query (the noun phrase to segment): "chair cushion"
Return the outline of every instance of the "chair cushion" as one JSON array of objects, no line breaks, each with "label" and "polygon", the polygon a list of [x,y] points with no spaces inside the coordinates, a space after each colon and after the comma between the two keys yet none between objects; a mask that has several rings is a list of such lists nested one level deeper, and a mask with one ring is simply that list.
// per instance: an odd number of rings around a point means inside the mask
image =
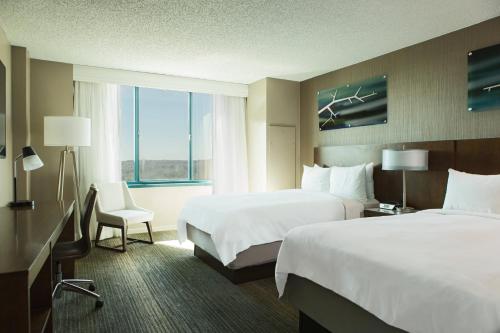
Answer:
[{"label": "chair cushion", "polygon": [[55,244],[52,250],[52,257],[53,261],[58,262],[65,259],[79,259],[85,257],[88,253],[90,251],[88,246],[85,245],[85,240],[83,238],[77,241],[63,242],[59,242]]},{"label": "chair cushion", "polygon": [[121,226],[126,225],[139,223],[151,221],[153,220],[153,212],[145,210],[128,210],[117,210],[108,212],[99,216],[98,222],[113,224]]}]

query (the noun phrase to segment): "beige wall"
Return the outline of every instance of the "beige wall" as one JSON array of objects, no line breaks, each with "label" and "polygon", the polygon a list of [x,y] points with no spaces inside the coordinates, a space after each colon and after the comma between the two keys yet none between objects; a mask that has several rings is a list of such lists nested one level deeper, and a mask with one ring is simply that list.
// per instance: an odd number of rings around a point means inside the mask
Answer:
[{"label": "beige wall", "polygon": [[249,92],[247,100],[246,120],[247,140],[248,167],[249,173],[249,190],[252,192],[264,192],[266,189],[266,132],[267,125],[266,112],[266,104],[267,96],[266,92],[267,82],[265,78],[249,85]]},{"label": "beige wall", "polygon": [[[269,134],[269,126],[280,126],[295,127],[296,136],[294,140],[298,143],[300,136],[300,116],[299,112],[300,86],[298,82],[269,78],[265,78],[249,85],[249,93],[247,101],[247,139],[249,167],[249,187],[251,192],[259,192],[275,190],[272,184],[269,180],[273,178],[272,172],[277,169],[270,166],[271,161],[270,156],[273,156],[273,161],[280,161],[279,155],[284,152],[270,145]],[[295,174],[299,168],[299,161],[300,147],[297,143],[296,148],[296,157],[295,170],[282,170],[279,172],[291,172]]]},{"label": "beige wall", "polygon": [[298,82],[271,78],[266,79],[267,84],[266,88],[267,96],[266,104],[267,110],[267,121],[269,125],[279,125],[294,126],[298,124],[299,120],[299,115],[298,108],[300,100],[300,86]]},{"label": "beige wall", "polygon": [[[299,142],[300,136],[300,83],[293,81],[283,80],[268,78],[267,81],[267,112],[268,134],[269,132],[269,126],[281,125],[282,126],[291,126],[295,128],[295,157],[296,161],[295,165],[295,169],[296,187],[297,185],[301,168],[300,163],[300,146]],[[268,154],[281,154],[282,152],[275,150],[272,146],[268,146],[269,149]],[[272,175],[267,176],[272,177]]]},{"label": "beige wall", "polygon": [[[496,18],[471,27],[370,60],[301,82],[301,159],[303,164],[311,164],[313,160],[313,150],[314,146],[382,143],[435,140],[494,137],[500,136],[500,110],[477,113],[467,112],[467,55],[468,51],[500,43],[500,18]],[[318,125],[316,94],[320,90],[366,79],[381,74],[388,74],[388,124],[319,132]]]},{"label": "beige wall", "polygon": [[[212,186],[176,186],[174,187],[163,187],[135,188],[131,189],[131,193],[137,205],[153,211],[155,215],[152,225],[153,231],[170,230],[175,230],[177,227],[177,221],[180,213],[186,202],[192,197],[212,194]],[[129,228],[129,233],[141,232],[145,232],[145,227],[142,225],[134,225]]]},{"label": "beige wall", "polygon": [[15,153],[12,149],[12,139],[11,116],[11,47],[4,32],[0,26],[0,59],[6,67],[6,151],[7,155],[5,159],[0,159],[0,206],[4,206],[13,199],[12,182],[13,177],[12,168],[13,157]]},{"label": "beige wall", "polygon": [[[44,116],[49,115],[73,115],[73,65],[69,64],[47,61],[31,59],[31,143],[44,163],[44,167],[31,173],[31,196],[35,201],[56,200],[57,189],[59,154],[63,147],[44,147],[43,124]],[[65,197],[70,199],[74,198],[73,190],[72,177],[70,165],[66,165],[65,190]]]},{"label": "beige wall", "polygon": [[[12,148],[15,153],[20,152],[24,146],[30,145],[30,59],[27,49],[23,47],[12,46],[11,50],[12,74],[12,125],[13,139]],[[19,171],[17,179],[17,190],[19,199],[26,199],[30,198],[30,172]]]}]

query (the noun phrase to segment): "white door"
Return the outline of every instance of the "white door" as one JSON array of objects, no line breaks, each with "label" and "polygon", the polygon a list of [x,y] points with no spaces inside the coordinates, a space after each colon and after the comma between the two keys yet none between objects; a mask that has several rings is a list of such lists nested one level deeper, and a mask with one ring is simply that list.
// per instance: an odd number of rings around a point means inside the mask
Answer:
[{"label": "white door", "polygon": [[269,141],[268,139],[267,178],[267,191],[273,191],[283,189],[288,189],[295,188],[296,172],[296,151],[295,128],[294,126],[286,126],[270,125],[268,131]]}]

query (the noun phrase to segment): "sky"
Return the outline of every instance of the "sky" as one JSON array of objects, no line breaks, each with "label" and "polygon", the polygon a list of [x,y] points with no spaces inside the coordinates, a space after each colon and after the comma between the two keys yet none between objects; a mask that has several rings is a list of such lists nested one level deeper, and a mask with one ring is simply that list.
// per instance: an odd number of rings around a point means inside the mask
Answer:
[{"label": "sky", "polygon": [[[140,160],[187,160],[189,155],[188,144],[189,122],[189,93],[145,88],[139,88],[139,127],[140,133],[139,144]],[[192,93],[192,133],[193,159],[206,159],[211,157],[211,126],[212,96],[208,94]],[[120,131],[121,147],[121,160],[132,160],[134,155],[134,98],[133,94],[134,88],[129,86],[121,86],[120,91],[121,125]]]}]

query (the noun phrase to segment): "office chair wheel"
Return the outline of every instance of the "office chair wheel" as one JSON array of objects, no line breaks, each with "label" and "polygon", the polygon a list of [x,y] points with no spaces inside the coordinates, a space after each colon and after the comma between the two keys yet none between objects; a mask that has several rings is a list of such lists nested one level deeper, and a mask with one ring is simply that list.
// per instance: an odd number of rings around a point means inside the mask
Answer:
[{"label": "office chair wheel", "polygon": [[101,308],[104,304],[104,302],[103,301],[99,299],[100,300],[96,300],[95,307],[97,308]]},{"label": "office chair wheel", "polygon": [[96,288],[94,284],[90,284],[88,288],[88,290],[92,291],[92,292],[96,290]]}]

